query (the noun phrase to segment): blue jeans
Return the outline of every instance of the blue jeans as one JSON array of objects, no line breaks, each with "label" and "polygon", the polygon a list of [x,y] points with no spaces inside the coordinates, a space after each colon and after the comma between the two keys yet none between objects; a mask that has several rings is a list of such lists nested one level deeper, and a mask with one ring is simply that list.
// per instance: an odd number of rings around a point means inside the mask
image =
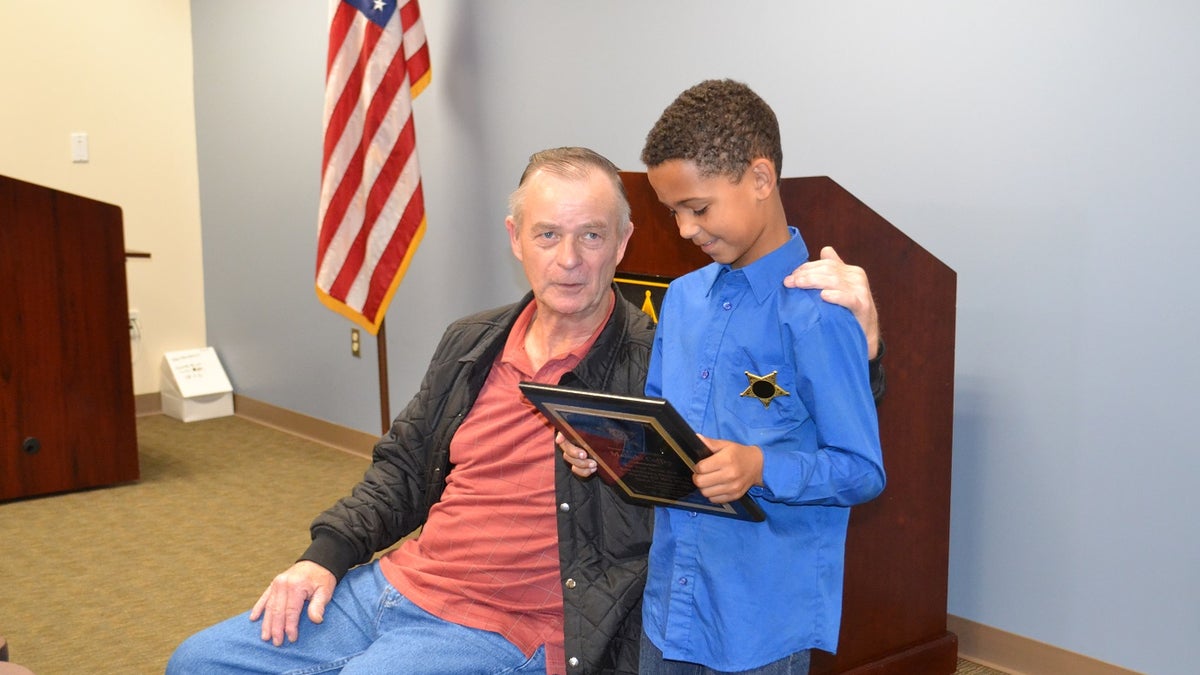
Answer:
[{"label": "blue jeans", "polygon": [[758,668],[732,673],[712,669],[702,665],[687,662],[666,660],[662,652],[643,631],[641,641],[639,671],[639,675],[805,675],[809,673],[811,654],[810,650],[804,650]]},{"label": "blue jeans", "polygon": [[528,658],[516,646],[497,633],[465,627],[431,615],[407,600],[386,581],[376,563],[352,569],[337,586],[320,625],[314,624],[302,613],[297,641],[277,647],[260,639],[261,624],[249,622],[248,612],[201,631],[184,641],[171,657],[166,670],[168,675],[204,675],[226,673],[263,673],[296,675],[325,673],[362,674],[413,672],[434,675],[486,674],[491,675],[545,675],[544,645]]}]

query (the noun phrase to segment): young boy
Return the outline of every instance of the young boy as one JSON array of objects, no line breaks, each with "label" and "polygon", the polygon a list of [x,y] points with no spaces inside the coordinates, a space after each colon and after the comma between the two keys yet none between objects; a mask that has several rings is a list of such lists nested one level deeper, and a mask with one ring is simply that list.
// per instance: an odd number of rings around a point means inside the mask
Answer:
[{"label": "young boy", "polygon": [[[715,262],[672,282],[663,298],[645,394],[669,399],[715,454],[696,465],[695,486],[714,503],[729,502],[749,493],[765,511],[766,522],[758,523],[657,507],[643,610],[643,638],[639,672],[644,674],[725,672],[807,673],[811,648],[836,651],[840,623],[844,548],[850,506],[875,498],[885,483],[874,402],[868,379],[867,343],[862,328],[847,309],[822,301],[818,291],[783,288],[777,281],[809,257],[798,231],[788,226],[778,190],[782,153],[778,124],[772,109],[743,83],[711,80],[688,89],[667,107],[648,135],[641,157],[658,199],[672,211],[681,235],[702,248]],[[592,466],[567,444],[563,454],[583,475]]]}]

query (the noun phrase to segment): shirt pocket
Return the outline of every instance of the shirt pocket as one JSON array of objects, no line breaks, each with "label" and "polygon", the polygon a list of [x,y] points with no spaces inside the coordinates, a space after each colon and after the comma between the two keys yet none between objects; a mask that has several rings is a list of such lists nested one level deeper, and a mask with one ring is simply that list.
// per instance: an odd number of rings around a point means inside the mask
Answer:
[{"label": "shirt pocket", "polygon": [[743,428],[752,434],[746,441],[757,445],[758,436],[765,434],[774,438],[790,429],[801,426],[810,416],[798,393],[794,376],[789,370],[769,367],[749,367],[730,372],[730,384],[717,406],[725,419],[718,421],[720,428]]}]

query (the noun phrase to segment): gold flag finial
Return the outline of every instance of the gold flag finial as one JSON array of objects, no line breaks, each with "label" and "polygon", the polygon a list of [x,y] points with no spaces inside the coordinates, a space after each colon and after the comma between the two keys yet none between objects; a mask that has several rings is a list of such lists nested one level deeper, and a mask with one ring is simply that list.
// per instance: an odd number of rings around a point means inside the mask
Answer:
[{"label": "gold flag finial", "polygon": [[653,322],[657,324],[658,320],[652,301],[651,291],[647,290],[645,293],[645,298],[642,307],[641,306],[642,311],[650,316]]}]

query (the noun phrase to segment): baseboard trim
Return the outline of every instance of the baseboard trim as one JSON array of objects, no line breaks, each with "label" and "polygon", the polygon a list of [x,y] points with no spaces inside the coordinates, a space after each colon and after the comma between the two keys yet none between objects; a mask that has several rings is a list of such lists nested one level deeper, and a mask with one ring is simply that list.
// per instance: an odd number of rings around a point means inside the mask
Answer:
[{"label": "baseboard trim", "polygon": [[[358,456],[370,459],[373,447],[379,439],[379,435],[373,435],[279,407],[234,393],[234,414],[263,425]],[[135,396],[135,415],[139,417],[163,413],[159,391]]]},{"label": "baseboard trim", "polygon": [[958,653],[961,658],[1013,675],[1056,675],[1069,672],[1073,675],[1142,675],[1136,672],[1034,640],[978,623],[952,614],[947,614],[947,629],[958,636]]},{"label": "baseboard trim", "polygon": [[358,456],[370,459],[372,449],[380,437],[272,405],[264,402],[234,393],[235,415],[278,430]]},{"label": "baseboard trim", "polygon": [[140,417],[162,413],[161,396],[159,392],[137,395],[134,397],[135,409],[135,416]]}]

